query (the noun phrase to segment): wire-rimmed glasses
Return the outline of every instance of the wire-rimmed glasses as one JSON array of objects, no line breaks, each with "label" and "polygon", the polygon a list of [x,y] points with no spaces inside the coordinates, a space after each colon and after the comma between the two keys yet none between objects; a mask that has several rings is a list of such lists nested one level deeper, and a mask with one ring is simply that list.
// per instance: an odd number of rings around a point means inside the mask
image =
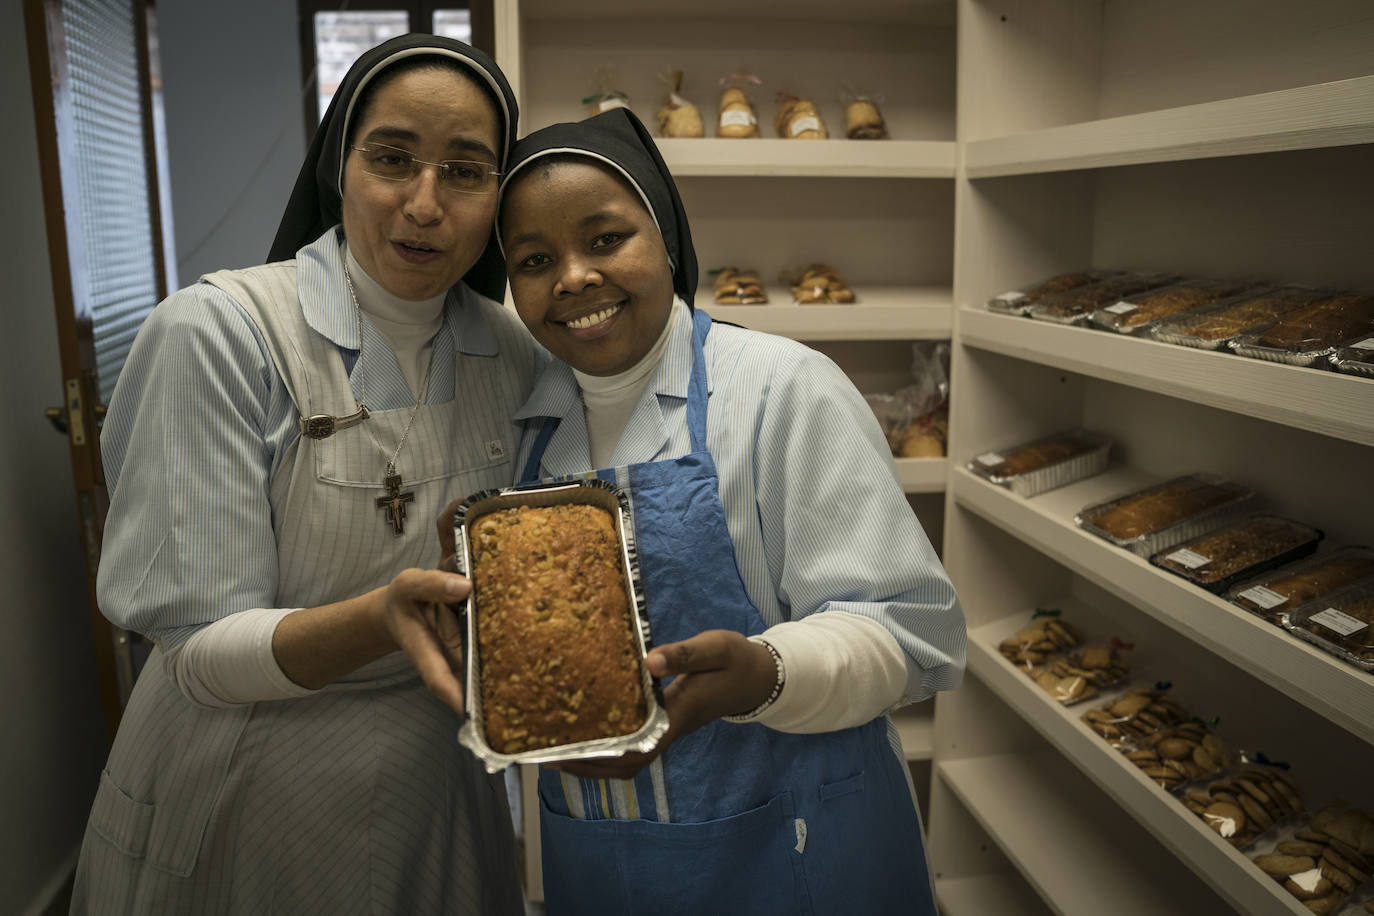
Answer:
[{"label": "wire-rimmed glasses", "polygon": [[433,166],[437,169],[440,187],[446,190],[472,194],[488,194],[496,190],[500,173],[491,163],[466,160],[447,160],[440,162],[430,162],[419,159],[406,150],[383,144],[370,143],[365,146],[351,148],[362,154],[362,171],[376,177],[391,181],[404,182],[418,175],[421,166]]}]

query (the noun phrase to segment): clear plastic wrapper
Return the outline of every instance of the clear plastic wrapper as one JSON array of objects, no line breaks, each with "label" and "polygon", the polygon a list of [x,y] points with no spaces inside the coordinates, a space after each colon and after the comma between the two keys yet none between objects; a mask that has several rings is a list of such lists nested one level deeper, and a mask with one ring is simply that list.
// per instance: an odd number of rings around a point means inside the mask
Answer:
[{"label": "clear plastic wrapper", "polygon": [[1118,750],[1139,748],[1148,737],[1166,728],[1186,722],[1190,718],[1188,712],[1162,689],[1135,689],[1123,693],[1085,712],[1080,718],[1087,726]]},{"label": "clear plastic wrapper", "polygon": [[911,458],[944,457],[947,434],[947,420],[949,344],[945,341],[912,343],[911,384],[889,393],[870,393],[864,397],[877,418],[894,456]]},{"label": "clear plastic wrapper", "polygon": [[1262,838],[1250,851],[1253,863],[1264,873],[1280,883],[1311,912],[1319,914],[1344,914],[1360,912],[1374,871],[1374,819],[1366,812],[1357,808],[1329,807],[1315,813],[1306,820],[1292,819]]},{"label": "clear plastic wrapper", "polygon": [[1038,666],[1025,668],[1026,673],[1054,699],[1065,706],[1095,698],[1100,692],[1124,682],[1130,673],[1130,667],[1120,649],[1114,644],[1095,643],[1067,649],[1048,659]]},{"label": "clear plastic wrapper", "polygon": [[1299,559],[1315,551],[1323,536],[1321,531],[1287,519],[1272,515],[1256,515],[1232,523],[1158,553],[1150,558],[1152,563],[1212,592],[1220,593],[1236,582],[1264,571]]},{"label": "clear plastic wrapper", "polygon": [[1177,793],[1199,783],[1220,777],[1230,772],[1238,762],[1238,754],[1230,744],[1206,728],[1199,720],[1188,721],[1164,726],[1140,737],[1123,739],[1115,747],[1157,784],[1168,791]]},{"label": "clear plastic wrapper", "polygon": [[1188,540],[1222,525],[1244,510],[1255,496],[1252,491],[1211,474],[1193,474],[1177,478],[1085,507],[1075,517],[1075,522],[1085,530],[1144,557]]},{"label": "clear plastic wrapper", "polygon": [[1280,623],[1283,614],[1309,601],[1315,600],[1333,592],[1374,578],[1374,549],[1362,546],[1345,546],[1300,560],[1231,586],[1225,594],[1231,602],[1276,624]]},{"label": "clear plastic wrapper", "polygon": [[719,81],[722,91],[719,107],[716,136],[722,138],[742,139],[759,137],[760,133],[756,111],[748,94],[762,82],[758,77],[747,73],[738,73],[722,77]]},{"label": "clear plastic wrapper", "polygon": [[1374,378],[1374,334],[1337,348],[1329,357],[1329,361],[1336,370],[1344,373]]},{"label": "clear plastic wrapper", "polygon": [[1150,328],[1151,337],[1161,342],[1204,349],[1219,350],[1228,348],[1231,341],[1242,335],[1267,328],[1285,316],[1324,295],[1323,291],[1297,286],[1282,286],[1242,294],[1160,322]]},{"label": "clear plastic wrapper", "polygon": [[986,307],[991,311],[1007,314],[1024,315],[1029,311],[1030,307],[1044,298],[1096,283],[1120,273],[1119,271],[1091,270],[1058,274],[1036,284],[1001,293],[987,300]]},{"label": "clear plastic wrapper", "polygon": [[769,300],[758,273],[749,268],[724,267],[715,272],[714,291],[715,304],[732,305],[766,304]]},{"label": "clear plastic wrapper", "polygon": [[1374,335],[1374,294],[1356,291],[1343,291],[1322,296],[1303,307],[1289,313],[1268,328],[1239,336],[1229,344],[1235,353],[1245,356],[1307,367],[1329,368],[1329,357],[1339,346],[1362,337]]},{"label": "clear plastic wrapper", "polygon": [[[465,689],[468,716],[459,733],[459,741],[481,759],[488,772],[495,773],[514,763],[538,764],[560,760],[617,755],[632,751],[650,751],[669,728],[660,687],[643,662],[652,643],[637,556],[627,494],[615,485],[598,479],[566,483],[538,484],[483,491],[467,497],[456,511],[454,523],[460,573],[469,574],[475,570],[473,536],[485,515],[520,507],[597,506],[611,515],[618,540],[620,569],[629,612],[624,623],[634,647],[644,703],[643,722],[635,731],[510,753],[498,752],[488,741],[482,682],[482,644],[479,635],[484,610],[480,598],[484,586],[480,578],[474,578],[474,588],[466,603],[466,654]],[[556,685],[558,678],[574,683],[587,679],[577,668],[582,662],[594,667],[602,658],[579,658],[571,651],[560,659],[557,679],[551,670],[543,681],[556,686],[538,689],[541,697],[575,720],[581,697],[563,698]],[[531,659],[531,675],[537,674],[535,667],[544,657]]]},{"label": "clear plastic wrapper", "polygon": [[1176,274],[1131,272],[1118,274],[1095,283],[1078,287],[1062,293],[1044,297],[1030,307],[1027,313],[1035,319],[1070,325],[1086,324],[1097,309],[1117,301],[1124,297],[1176,283],[1183,278]]},{"label": "clear plastic wrapper", "polygon": [[1374,578],[1362,584],[1343,589],[1297,607],[1285,613],[1282,619],[1283,626],[1299,637],[1368,672],[1374,672]]},{"label": "clear plastic wrapper", "polygon": [[854,140],[867,140],[888,139],[889,135],[884,119],[878,107],[879,99],[871,96],[846,94],[845,108],[846,124],[846,138]]},{"label": "clear plastic wrapper", "polygon": [[971,471],[998,485],[1006,487],[1019,496],[1028,497],[1095,475],[1106,469],[1111,441],[1102,435],[1084,430],[1070,430],[1036,440],[980,454],[966,465]]},{"label": "clear plastic wrapper", "polygon": [[1082,634],[1076,626],[1055,616],[1041,616],[1033,619],[1031,623],[999,643],[999,653],[1014,665],[1027,671],[1040,667],[1056,654],[1081,646]]},{"label": "clear plastic wrapper", "polygon": [[657,113],[657,122],[660,134],[663,138],[700,138],[705,136],[704,124],[698,107],[680,94],[683,80],[683,71],[675,70],[663,78],[668,86],[668,92]]},{"label": "clear plastic wrapper", "polygon": [[1187,788],[1180,794],[1180,801],[1224,840],[1242,850],[1260,850],[1265,840],[1272,847],[1276,839],[1291,831],[1293,825],[1301,822],[1304,806],[1298,787],[1284,771],[1276,767],[1247,767],[1224,775],[1205,784]]},{"label": "clear plastic wrapper", "polygon": [[816,304],[851,304],[857,301],[855,294],[839,272],[831,266],[823,263],[814,263],[804,267],[780,272],[779,280],[792,288],[794,302],[801,305]]},{"label": "clear plastic wrapper", "polygon": [[812,140],[828,139],[829,134],[826,125],[817,107],[811,99],[798,97],[788,93],[778,92],[777,99],[779,107],[775,120],[775,129],[778,137],[785,139]]},{"label": "clear plastic wrapper", "polygon": [[1125,334],[1145,334],[1154,325],[1168,318],[1198,309],[1257,286],[1253,280],[1199,279],[1186,281],[1150,291],[1123,296],[1115,302],[1098,308],[1091,316],[1092,323],[1101,328]]}]

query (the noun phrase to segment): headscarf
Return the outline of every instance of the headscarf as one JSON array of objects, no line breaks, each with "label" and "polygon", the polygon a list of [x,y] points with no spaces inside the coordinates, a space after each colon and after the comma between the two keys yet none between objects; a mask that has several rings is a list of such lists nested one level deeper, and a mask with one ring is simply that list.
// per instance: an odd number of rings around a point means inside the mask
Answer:
[{"label": "headscarf", "polygon": [[[514,94],[502,71],[485,53],[457,40],[433,35],[413,33],[390,39],[365,52],[349,69],[328,107],[308,151],[280,223],[267,260],[276,261],[294,258],[298,250],[319,238],[328,229],[341,222],[342,172],[346,155],[345,144],[356,101],[362,89],[384,71],[402,61],[418,56],[448,57],[462,63],[470,77],[484,87],[495,102],[502,129],[499,169],[509,160],[515,137],[518,113]],[[463,278],[468,285],[489,298],[501,300],[505,292],[505,264],[493,234],[477,262]]]},{"label": "headscarf", "polygon": [[[698,266],[685,210],[671,174],[647,129],[629,109],[616,108],[575,123],[560,123],[536,131],[517,142],[502,182],[501,197],[520,171],[541,157],[564,154],[580,155],[599,161],[617,171],[638,193],[655,222],[664,240],[673,269],[674,291],[692,308],[698,280]],[[499,241],[500,204],[498,200],[497,232]]]}]

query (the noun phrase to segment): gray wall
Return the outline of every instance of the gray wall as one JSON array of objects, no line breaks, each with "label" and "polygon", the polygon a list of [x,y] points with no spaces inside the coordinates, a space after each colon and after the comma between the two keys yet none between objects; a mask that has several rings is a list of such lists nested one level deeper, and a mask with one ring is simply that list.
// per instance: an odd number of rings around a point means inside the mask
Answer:
[{"label": "gray wall", "polygon": [[[15,143],[0,179],[4,220],[0,220],[0,248],[5,282],[0,298],[9,334],[0,379],[7,409],[0,433],[0,580],[4,585],[4,638],[0,643],[0,806],[7,828],[0,832],[0,913],[38,913],[70,874],[105,753],[81,560],[71,467],[65,440],[49,427],[42,408],[61,403],[62,391],[22,6],[13,0],[0,10],[0,111]],[[178,275],[182,285],[209,271],[262,262],[305,149],[294,0],[162,0],[158,3]]]}]

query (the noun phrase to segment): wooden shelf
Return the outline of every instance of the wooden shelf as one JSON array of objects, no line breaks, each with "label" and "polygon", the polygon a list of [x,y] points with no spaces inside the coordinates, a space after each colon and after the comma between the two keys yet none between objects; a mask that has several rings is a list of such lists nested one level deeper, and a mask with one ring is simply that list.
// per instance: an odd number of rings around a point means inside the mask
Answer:
[{"label": "wooden shelf", "polygon": [[807,341],[948,339],[952,332],[952,313],[949,287],[865,287],[855,290],[859,301],[849,305],[797,305],[792,300],[791,292],[783,286],[767,287],[769,303],[761,305],[716,305],[708,283],[697,294],[695,304],[717,319],[737,324],[751,329]]},{"label": "wooden shelf", "polygon": [[[736,20],[746,11],[748,19],[774,19],[848,23],[853,19],[853,11],[827,0],[751,0],[747,8],[742,8],[738,0],[699,0],[687,4],[653,0],[583,0],[576,7],[576,15],[594,19],[613,17],[676,21],[696,19]],[[870,0],[864,7],[865,18],[887,22],[929,25],[953,24],[955,15],[955,0]],[[520,0],[520,8],[531,18],[563,19],[571,15],[569,8],[562,0]]]},{"label": "wooden shelf", "polygon": [[905,493],[935,493],[944,492],[948,470],[947,458],[894,458],[894,464]]},{"label": "wooden shelf", "polygon": [[931,759],[933,747],[933,702],[927,702],[907,707],[894,713],[892,717],[902,741],[905,759],[909,762],[927,760]]},{"label": "wooden shelf", "polygon": [[[1100,799],[1090,798],[1091,784],[1053,751],[1044,750],[937,762],[937,773],[1040,895],[1062,916],[1098,916],[1107,912],[1120,916],[1216,912],[1191,904],[1184,869],[1120,812],[1109,812]],[[1123,829],[1113,830],[1103,817],[1119,817]],[[1255,913],[1291,912],[1271,909]]]},{"label": "wooden shelf", "polygon": [[[980,627],[969,633],[969,669],[1003,699],[1135,819],[1242,912],[1249,914],[1281,914],[1305,912],[1294,899],[1249,862],[1246,856],[1219,839],[1213,831],[1080,721],[1081,713],[1095,704],[1092,700],[1069,708],[1057,703],[1005,659],[997,650],[998,642],[1027,623],[1024,612]],[[1049,603],[1070,608],[1072,601],[1062,600]],[[1068,619],[1083,619],[1081,613]]]},{"label": "wooden shelf", "polygon": [[661,139],[656,141],[671,171],[676,177],[709,176],[927,178],[952,180],[955,174],[956,146],[954,142],[902,140],[863,141],[840,139],[801,141],[772,138],[733,139],[698,138],[694,139]]},{"label": "wooden shelf", "polygon": [[1240,608],[1154,566],[1146,560],[1078,528],[1072,518],[1085,505],[1158,481],[1132,468],[1113,468],[1102,474],[1029,499],[1020,498],[960,467],[949,476],[955,502],[1032,546],[1088,580],[1109,591],[1188,638],[1236,664],[1366,742],[1374,743],[1374,677],[1342,662]]},{"label": "wooden shelf", "polygon": [[978,307],[966,306],[958,314],[959,331],[963,344],[1051,366],[1366,445],[1374,445],[1374,380],[1333,372],[1247,358],[1232,354],[1171,345],[1116,333],[992,313]]},{"label": "wooden shelf", "polygon": [[1028,886],[1020,876],[1014,873],[975,874],[969,877],[936,879],[934,883],[938,906],[943,916],[988,916],[993,913],[999,916],[1051,916],[1052,912]]},{"label": "wooden shelf", "polygon": [[982,178],[1182,160],[1356,144],[1374,141],[1374,75],[1131,115],[1054,127],[1015,135],[967,142],[964,153],[968,178]]}]

